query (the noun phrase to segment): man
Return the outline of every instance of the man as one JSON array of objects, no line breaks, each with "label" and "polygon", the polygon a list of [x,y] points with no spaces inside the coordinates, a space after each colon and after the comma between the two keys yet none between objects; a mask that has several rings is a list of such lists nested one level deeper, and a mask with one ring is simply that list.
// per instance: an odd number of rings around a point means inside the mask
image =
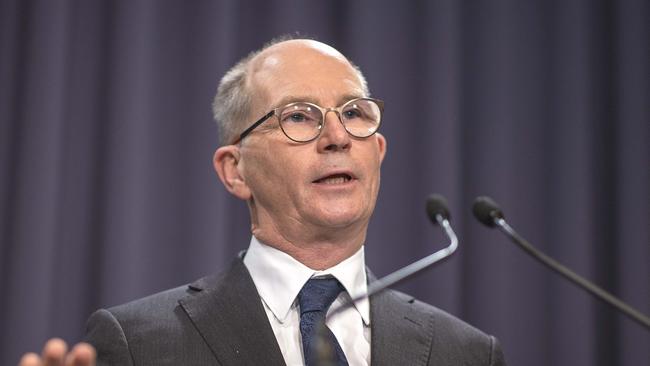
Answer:
[{"label": "man", "polygon": [[[87,340],[96,350],[99,365],[313,365],[318,361],[319,341],[325,338],[336,364],[373,365],[504,365],[503,358],[496,339],[435,308],[395,291],[385,291],[326,320],[327,328],[318,328],[328,311],[339,306],[345,299],[366,294],[368,279],[363,256],[366,233],[379,188],[380,167],[386,151],[386,139],[378,132],[384,103],[369,97],[363,74],[333,47],[311,40],[288,40],[270,45],[244,59],[223,77],[214,105],[222,145],[214,154],[214,166],[227,191],[247,202],[250,211],[252,238],[248,249],[223,273],[121,306],[96,312],[89,318]],[[77,345],[66,357],[65,345],[59,339],[48,342],[44,354],[48,365],[88,365],[94,362],[94,349],[86,344]],[[25,355],[20,365],[41,365],[38,355]],[[317,328],[323,331],[322,338],[315,334]]]}]

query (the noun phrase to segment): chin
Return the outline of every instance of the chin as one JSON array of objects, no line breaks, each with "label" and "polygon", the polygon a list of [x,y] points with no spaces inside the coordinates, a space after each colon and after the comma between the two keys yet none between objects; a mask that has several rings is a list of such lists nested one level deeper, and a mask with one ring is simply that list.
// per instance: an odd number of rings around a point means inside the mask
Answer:
[{"label": "chin", "polygon": [[325,210],[316,214],[316,219],[320,222],[322,226],[334,228],[346,228],[350,226],[367,220],[362,212],[356,211],[337,211],[333,212],[329,210]]}]

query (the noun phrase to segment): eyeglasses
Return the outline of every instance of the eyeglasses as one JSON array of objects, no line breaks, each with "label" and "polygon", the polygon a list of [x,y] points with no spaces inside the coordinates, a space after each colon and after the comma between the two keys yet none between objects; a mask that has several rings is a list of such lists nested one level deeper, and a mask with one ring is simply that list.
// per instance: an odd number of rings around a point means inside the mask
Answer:
[{"label": "eyeglasses", "polygon": [[359,138],[365,138],[375,134],[380,125],[384,106],[384,102],[380,100],[371,98],[355,98],[338,107],[332,108],[324,108],[310,102],[294,102],[272,110],[249,127],[232,142],[233,145],[238,143],[262,123],[274,116],[278,118],[280,127],[283,132],[290,140],[301,143],[309,142],[317,138],[323,130],[324,118],[329,111],[335,112],[347,132],[352,136]]}]

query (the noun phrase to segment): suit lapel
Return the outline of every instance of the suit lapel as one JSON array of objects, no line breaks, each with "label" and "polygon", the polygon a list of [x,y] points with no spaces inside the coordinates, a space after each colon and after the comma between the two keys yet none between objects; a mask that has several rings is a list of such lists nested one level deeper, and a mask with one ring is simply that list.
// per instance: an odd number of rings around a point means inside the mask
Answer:
[{"label": "suit lapel", "polygon": [[416,310],[413,304],[413,298],[390,290],[385,290],[371,297],[370,303],[371,321],[371,365],[426,365],[428,360],[431,347],[433,332],[431,315]]},{"label": "suit lapel", "polygon": [[237,258],[226,272],[219,275],[204,278],[190,285],[191,293],[179,302],[218,360],[221,365],[286,365],[256,289],[250,276],[241,259]]}]

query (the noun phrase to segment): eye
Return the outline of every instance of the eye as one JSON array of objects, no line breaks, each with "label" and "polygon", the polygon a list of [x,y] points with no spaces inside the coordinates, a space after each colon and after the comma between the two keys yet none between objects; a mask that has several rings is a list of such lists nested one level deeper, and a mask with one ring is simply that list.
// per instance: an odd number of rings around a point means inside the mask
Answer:
[{"label": "eye", "polygon": [[304,112],[300,112],[294,111],[283,116],[282,120],[283,122],[298,123],[302,123],[310,121],[311,118],[306,114]]},{"label": "eye", "polygon": [[309,105],[299,104],[291,106],[282,111],[281,116],[281,123],[292,124],[308,124],[317,123],[319,118],[320,111]]},{"label": "eye", "polygon": [[360,109],[356,108],[351,108],[344,111],[343,110],[343,115],[345,119],[350,119],[361,118],[363,117],[363,113]]}]

